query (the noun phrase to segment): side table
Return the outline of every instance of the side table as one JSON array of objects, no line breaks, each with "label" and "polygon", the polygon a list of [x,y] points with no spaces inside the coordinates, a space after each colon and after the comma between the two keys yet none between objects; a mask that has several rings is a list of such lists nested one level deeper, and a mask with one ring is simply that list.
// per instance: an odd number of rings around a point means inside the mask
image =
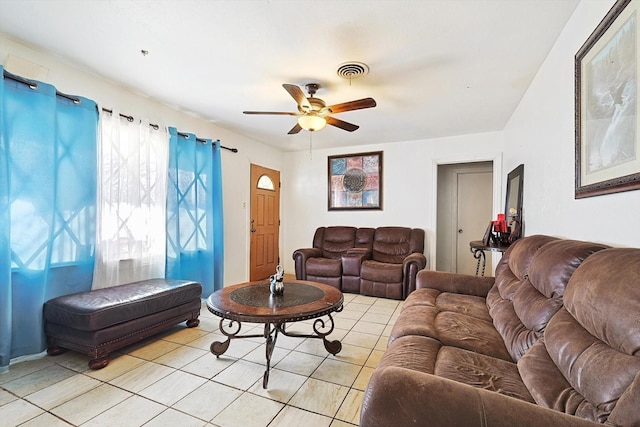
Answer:
[{"label": "side table", "polygon": [[496,252],[504,253],[510,246],[503,246],[497,245],[490,243],[486,245],[480,240],[475,241],[470,241],[470,250],[477,261],[475,274],[477,277],[480,270],[480,265],[482,265],[481,276],[484,276],[485,272],[486,262],[486,256],[485,251]]}]

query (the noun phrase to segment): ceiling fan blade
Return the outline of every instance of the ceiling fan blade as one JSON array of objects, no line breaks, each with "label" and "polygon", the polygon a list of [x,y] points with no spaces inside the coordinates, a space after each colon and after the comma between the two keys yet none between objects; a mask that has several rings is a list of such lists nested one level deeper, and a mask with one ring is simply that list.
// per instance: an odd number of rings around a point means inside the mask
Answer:
[{"label": "ceiling fan blade", "polygon": [[355,110],[370,108],[375,107],[377,104],[373,98],[366,98],[362,99],[333,105],[328,107],[332,113],[338,113]]},{"label": "ceiling fan blade", "polygon": [[297,122],[296,125],[287,133],[290,134],[295,134],[299,133],[302,129],[302,128]]},{"label": "ceiling fan blade", "polygon": [[303,92],[298,86],[290,84],[283,84],[283,86],[288,93],[292,96],[298,105],[302,110],[307,111],[311,110],[311,106],[309,102]]},{"label": "ceiling fan blade", "polygon": [[279,112],[259,111],[243,111],[244,114],[263,115],[283,115],[296,116],[301,115],[300,113],[288,112]]},{"label": "ceiling fan blade", "polygon": [[339,128],[347,131],[352,132],[358,129],[359,127],[358,125],[352,124],[330,116],[328,116],[327,118],[326,116],[327,124],[328,124]]}]

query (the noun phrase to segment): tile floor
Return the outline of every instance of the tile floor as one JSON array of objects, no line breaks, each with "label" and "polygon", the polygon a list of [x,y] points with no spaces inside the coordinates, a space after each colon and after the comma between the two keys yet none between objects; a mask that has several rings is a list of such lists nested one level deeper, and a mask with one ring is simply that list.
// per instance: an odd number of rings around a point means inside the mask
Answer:
[{"label": "tile floor", "polygon": [[[267,426],[344,427],[358,425],[360,408],[365,387],[386,346],[388,335],[400,309],[399,301],[345,294],[344,311],[335,314],[335,329],[329,338],[342,340],[343,349],[336,357],[328,354],[319,339],[279,336],[273,355],[268,390],[262,388],[265,359],[264,338],[235,339],[223,356],[217,358],[208,351],[211,342],[225,338],[218,329],[219,319],[203,306],[199,327],[190,329],[181,324],[164,333],[129,347],[114,355],[106,368],[96,371],[88,370],[88,357],[70,351],[55,357],[43,356],[11,365],[9,371],[0,375],[0,426],[11,426],[178,426],[262,427]],[[311,320],[289,325],[288,331],[311,332]],[[244,324],[242,333],[262,333],[263,325]]]}]

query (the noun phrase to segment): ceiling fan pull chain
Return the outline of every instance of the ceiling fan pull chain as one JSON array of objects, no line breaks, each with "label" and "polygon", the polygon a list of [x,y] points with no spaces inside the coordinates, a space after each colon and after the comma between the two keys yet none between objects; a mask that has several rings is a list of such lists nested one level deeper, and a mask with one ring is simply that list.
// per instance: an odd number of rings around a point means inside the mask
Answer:
[{"label": "ceiling fan pull chain", "polygon": [[310,160],[312,160],[312,138],[313,132],[309,132],[309,148]]}]

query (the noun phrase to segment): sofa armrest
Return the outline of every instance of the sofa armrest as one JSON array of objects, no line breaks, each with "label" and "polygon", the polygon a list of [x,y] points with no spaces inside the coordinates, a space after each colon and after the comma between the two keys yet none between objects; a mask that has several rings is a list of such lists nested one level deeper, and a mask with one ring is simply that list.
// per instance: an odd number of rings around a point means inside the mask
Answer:
[{"label": "sofa armrest", "polygon": [[426,266],[426,258],[423,253],[414,252],[407,256],[403,261],[403,281],[404,293],[403,298],[405,298],[416,289],[416,277],[419,271],[423,270]]},{"label": "sofa armrest", "polygon": [[363,399],[359,426],[364,427],[412,426],[418,427],[451,426],[485,426],[500,427],[525,426],[555,426],[592,427],[601,425],[578,417],[569,415],[494,392],[460,383],[437,376],[400,367],[383,367],[375,370],[371,378]]},{"label": "sofa armrest", "polygon": [[417,274],[416,281],[416,289],[423,288],[429,288],[436,289],[442,292],[446,292],[486,297],[494,282],[495,277],[483,277],[461,274],[444,272],[429,270],[422,270]]},{"label": "sofa armrest", "polygon": [[360,275],[361,266],[363,261],[371,258],[371,250],[364,248],[353,248],[348,250],[346,254],[342,255],[341,259],[342,261],[342,276],[355,276],[359,277]]},{"label": "sofa armrest", "polygon": [[318,248],[301,248],[303,249],[298,249],[293,252],[293,259],[295,263],[295,271],[297,280],[306,280],[306,263],[309,258],[322,256],[322,250]]}]

